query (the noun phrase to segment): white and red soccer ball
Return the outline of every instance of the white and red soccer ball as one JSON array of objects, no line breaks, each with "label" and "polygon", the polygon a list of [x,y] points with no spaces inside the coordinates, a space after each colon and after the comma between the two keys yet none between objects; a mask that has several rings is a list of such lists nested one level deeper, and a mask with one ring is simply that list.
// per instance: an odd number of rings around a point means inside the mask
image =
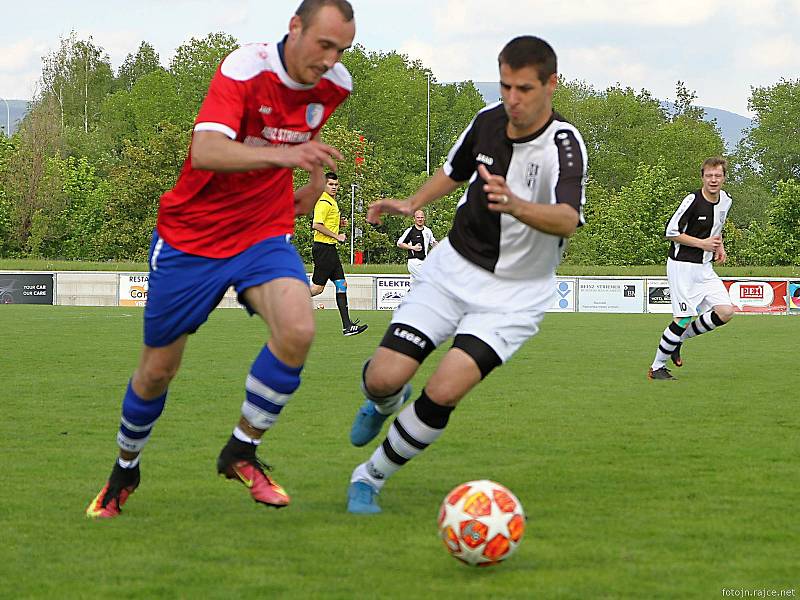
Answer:
[{"label": "white and red soccer ball", "polygon": [[525,529],[526,520],[522,505],[513,493],[501,484],[488,480],[476,480],[459,485],[447,494],[440,508],[438,522],[440,536],[450,554],[464,563],[475,566],[487,566],[496,564],[510,557],[519,546]]}]

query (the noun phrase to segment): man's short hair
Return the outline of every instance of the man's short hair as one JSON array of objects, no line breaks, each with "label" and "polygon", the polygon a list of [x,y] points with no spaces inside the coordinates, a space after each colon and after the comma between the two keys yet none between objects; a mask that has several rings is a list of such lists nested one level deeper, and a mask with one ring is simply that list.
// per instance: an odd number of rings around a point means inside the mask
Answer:
[{"label": "man's short hair", "polygon": [[338,176],[336,173],[332,172],[327,172],[325,175],[326,180],[334,180],[338,181]]},{"label": "man's short hair", "polygon": [[297,9],[295,14],[299,17],[304,28],[309,26],[313,22],[313,18],[319,10],[325,6],[332,6],[338,9],[346,22],[352,21],[354,17],[353,8],[348,0],[303,0]]},{"label": "man's short hair", "polygon": [[721,157],[711,157],[706,159],[703,163],[701,167],[701,176],[703,176],[706,168],[712,168],[720,166],[722,167],[724,176],[727,176],[727,160]]},{"label": "man's short hair", "polygon": [[518,70],[530,66],[537,67],[539,79],[542,84],[546,83],[552,74],[557,73],[557,57],[552,47],[545,41],[537,37],[528,35],[516,37],[506,44],[499,54],[498,59],[499,66],[506,65],[513,70]]}]

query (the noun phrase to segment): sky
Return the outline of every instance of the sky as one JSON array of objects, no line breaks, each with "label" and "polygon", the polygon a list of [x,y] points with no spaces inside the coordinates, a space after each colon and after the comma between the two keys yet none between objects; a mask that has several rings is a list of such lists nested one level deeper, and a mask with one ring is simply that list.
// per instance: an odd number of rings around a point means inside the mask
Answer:
[{"label": "sky", "polygon": [[[674,100],[677,80],[698,94],[696,103],[752,117],[747,105],[752,87],[770,86],[784,79],[800,79],[800,0],[351,0],[356,14],[356,42],[370,51],[398,51],[429,66],[438,82],[498,80],[496,57],[505,42],[518,35],[534,34],[550,42],[558,55],[559,71],[567,80],[581,80],[600,90],[616,83],[638,90],[645,89],[661,100]],[[75,30],[80,39],[89,39],[106,51],[115,70],[145,40],[154,46],[166,67],[180,44],[219,31],[232,35],[242,43],[279,41],[300,0],[33,0],[1,0],[0,5],[0,99],[32,99],[41,71],[42,57],[58,48],[60,38]]]}]

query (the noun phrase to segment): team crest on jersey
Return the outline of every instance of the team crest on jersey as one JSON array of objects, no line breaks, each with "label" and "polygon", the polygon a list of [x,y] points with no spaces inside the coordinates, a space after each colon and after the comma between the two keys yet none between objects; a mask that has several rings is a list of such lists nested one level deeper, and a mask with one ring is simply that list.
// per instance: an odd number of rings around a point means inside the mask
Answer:
[{"label": "team crest on jersey", "polygon": [[537,163],[528,163],[525,174],[525,178],[527,186],[531,189],[534,189],[537,179],[540,167]]},{"label": "team crest on jersey", "polygon": [[322,104],[318,103],[312,103],[307,106],[306,113],[306,121],[308,126],[313,129],[317,128],[321,122],[324,112],[324,108]]}]

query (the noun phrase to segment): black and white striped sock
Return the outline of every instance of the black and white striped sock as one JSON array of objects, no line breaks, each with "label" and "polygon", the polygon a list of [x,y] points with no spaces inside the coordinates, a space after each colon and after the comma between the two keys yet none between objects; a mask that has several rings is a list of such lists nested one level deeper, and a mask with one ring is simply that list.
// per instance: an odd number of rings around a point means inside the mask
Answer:
[{"label": "black and white striped sock", "polygon": [[681,342],[685,329],[673,320],[663,332],[655,357],[652,367],[654,371],[665,366],[667,360]]},{"label": "black and white striped sock", "polygon": [[439,405],[433,402],[423,390],[419,398],[413,403],[402,410],[390,427],[386,439],[373,453],[368,461],[358,466],[353,473],[350,481],[366,481],[377,490],[381,489],[387,479],[411,459],[416,456],[441,436],[454,408]]},{"label": "black and white striped sock", "polygon": [[701,315],[690,324],[683,333],[681,337],[681,341],[709,332],[726,323],[719,317],[715,311],[711,310]]}]

